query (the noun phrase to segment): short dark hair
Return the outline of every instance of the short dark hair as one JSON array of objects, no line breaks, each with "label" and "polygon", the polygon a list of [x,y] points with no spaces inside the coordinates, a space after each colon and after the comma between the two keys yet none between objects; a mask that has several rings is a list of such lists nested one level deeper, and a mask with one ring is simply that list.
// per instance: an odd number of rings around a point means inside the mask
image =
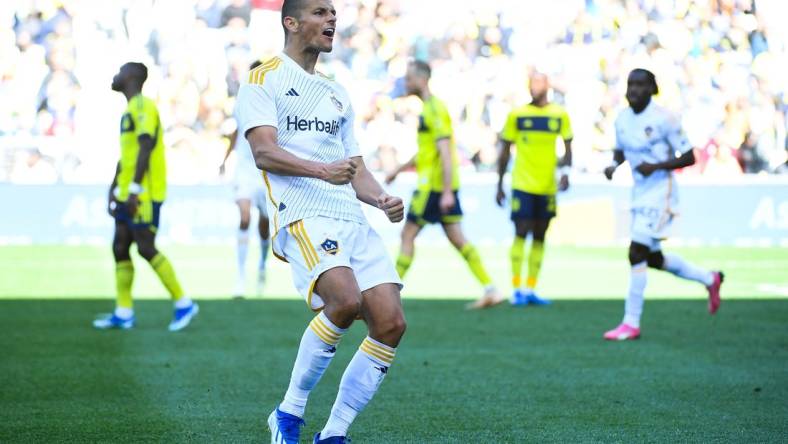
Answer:
[{"label": "short dark hair", "polygon": [[428,63],[421,60],[412,60],[410,63],[413,68],[420,74],[424,76],[428,79],[431,77],[431,69]]},{"label": "short dark hair", "polygon": [[658,95],[659,91],[655,76],[652,72],[646,69],[642,68],[634,68],[630,73],[630,75],[637,73],[645,75],[646,77],[652,85],[653,89],[652,95]]},{"label": "short dark hair", "polygon": [[284,0],[281,11],[281,22],[285,35],[285,40],[287,40],[289,34],[287,29],[283,22],[286,17],[298,17],[302,9],[304,8],[305,0]]},{"label": "short dark hair", "polygon": [[130,67],[134,77],[139,80],[140,84],[144,84],[147,79],[148,75],[148,70],[145,64],[138,62],[130,62],[126,64]]},{"label": "short dark hair", "polygon": [[258,67],[264,63],[262,61],[258,59],[251,63],[250,67],[249,68],[250,71]]}]

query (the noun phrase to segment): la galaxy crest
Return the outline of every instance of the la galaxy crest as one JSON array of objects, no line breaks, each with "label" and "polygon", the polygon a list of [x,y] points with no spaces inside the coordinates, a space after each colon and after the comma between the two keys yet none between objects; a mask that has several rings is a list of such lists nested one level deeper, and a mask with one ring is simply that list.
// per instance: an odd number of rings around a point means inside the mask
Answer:
[{"label": "la galaxy crest", "polygon": [[342,112],[343,110],[343,105],[336,97],[332,92],[330,99],[339,112]]},{"label": "la galaxy crest", "polygon": [[338,242],[335,240],[327,239],[322,243],[320,245],[321,247],[327,254],[336,255],[338,251],[339,247],[338,246]]},{"label": "la galaxy crest", "polygon": [[653,134],[653,128],[650,126],[646,126],[648,127],[645,127],[644,131],[647,138],[651,138],[652,132]]}]

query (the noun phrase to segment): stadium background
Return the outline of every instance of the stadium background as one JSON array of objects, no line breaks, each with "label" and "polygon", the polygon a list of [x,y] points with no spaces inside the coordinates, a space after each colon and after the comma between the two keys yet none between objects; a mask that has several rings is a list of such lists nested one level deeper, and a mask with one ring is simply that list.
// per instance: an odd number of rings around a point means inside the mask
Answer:
[{"label": "stadium background", "polygon": [[[411,328],[397,368],[401,379],[392,378],[354,430],[363,442],[425,442],[496,438],[505,442],[589,440],[604,441],[776,441],[786,437],[786,309],[788,254],[787,78],[788,8],[782,0],[741,1],[627,0],[486,1],[338,0],[338,39],[317,68],[348,86],[358,116],[357,133],[367,164],[380,175],[414,155],[418,102],[401,96],[407,60],[421,58],[434,66],[433,91],[447,102],[453,118],[462,164],[464,223],[500,287],[508,290],[508,224],[506,211],[493,205],[496,137],[511,106],[528,100],[527,75],[532,68],[548,72],[554,87],[551,98],[567,107],[575,130],[573,188],[559,197],[559,217],[549,234],[541,290],[560,303],[538,315],[502,307],[478,316],[461,313],[462,300],[479,295],[471,277],[457,272],[464,266],[434,227],[419,238],[416,258],[405,295]],[[296,332],[308,315],[295,295],[286,265],[273,259],[265,298],[229,304],[234,272],[233,238],[238,218],[230,186],[232,170],[220,177],[218,168],[234,126],[231,117],[238,80],[252,60],[276,54],[283,46],[277,0],[20,1],[0,2],[0,343],[0,385],[0,441],[117,440],[117,430],[142,434],[128,441],[249,441],[260,434],[258,419],[276,398],[290,358],[289,336],[272,333],[274,327]],[[705,266],[726,269],[725,305],[714,321],[701,320],[703,289],[651,273],[645,322],[655,327],[636,348],[601,348],[600,333],[619,317],[627,279],[628,173],[624,167],[609,184],[601,176],[613,148],[612,122],[624,101],[626,73],[638,65],[654,70],[661,86],[658,101],[679,113],[700,161],[679,173],[683,213],[669,246]],[[113,291],[110,218],[105,214],[106,193],[118,156],[118,119],[126,104],[109,86],[113,73],[127,60],[143,61],[151,72],[143,93],[157,99],[165,130],[171,196],[163,210],[162,243],[188,291],[205,304],[194,330],[170,342],[163,329],[164,293],[152,273],[140,266],[134,290],[147,319],[128,339],[97,335],[87,327],[96,310],[108,310]],[[443,431],[431,436],[403,418],[378,426],[393,411],[411,411]],[[430,340],[457,341],[453,326],[473,325],[458,353],[436,349]],[[511,408],[530,410],[555,428],[535,429],[511,417]],[[313,402],[325,411],[341,369],[336,365]],[[622,421],[599,400],[631,400],[632,421]],[[400,229],[369,213],[395,252]],[[178,369],[183,380],[175,389],[160,381],[159,364]],[[405,175],[391,189],[407,198],[415,178]],[[492,424],[473,416],[476,409],[505,417]],[[267,350],[265,367],[241,347]],[[418,409],[392,394],[398,392],[420,401]],[[455,375],[423,386],[431,375]],[[133,383],[116,387],[117,372]],[[101,389],[129,402],[114,403]],[[455,417],[442,410],[442,403],[453,405]],[[467,360],[482,355],[489,365]],[[137,357],[116,357],[118,349]],[[416,388],[437,394],[424,398]],[[527,364],[528,378],[516,369]],[[185,358],[171,357],[189,347]],[[124,421],[107,412],[124,412]],[[729,413],[708,416],[716,408]]]}]

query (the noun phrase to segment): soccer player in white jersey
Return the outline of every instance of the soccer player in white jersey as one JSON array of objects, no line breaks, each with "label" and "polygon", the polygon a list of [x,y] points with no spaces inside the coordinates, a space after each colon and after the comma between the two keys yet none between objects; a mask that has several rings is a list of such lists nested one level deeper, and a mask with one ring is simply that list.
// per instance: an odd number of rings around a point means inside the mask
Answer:
[{"label": "soccer player in white jersey", "polygon": [[626,160],[632,169],[634,184],[632,191],[631,212],[632,217],[629,259],[631,266],[629,291],[625,304],[625,315],[622,323],[602,336],[607,340],[630,340],[639,338],[643,299],[649,267],[669,272],[681,278],[702,283],[708,289],[708,309],[710,314],[715,314],[720,305],[720,289],[724,274],[718,271],[709,271],[689,263],[675,254],[662,254],[660,243],[671,224],[678,197],[672,170],[692,165],[695,161],[692,147],[684,134],[676,117],[653,101],[651,97],[659,92],[655,77],[649,70],[636,69],[629,73],[626,94],[630,107],[622,111],[615,121],[616,145],[613,164],[605,169],[604,173],[609,180],[618,166]]},{"label": "soccer player in white jersey", "polygon": [[283,399],[268,418],[272,443],[298,443],[308,397],[334,356],[339,342],[356,318],[366,321],[368,333],[344,372],[337,397],[325,427],[313,436],[316,443],[345,443],[349,425],[372,398],[388,371],[406,326],[400,299],[401,282],[381,238],[368,224],[362,211],[361,202],[381,209],[392,222],[402,221],[404,214],[402,199],[387,194],[366,168],[354,136],[354,113],[347,93],[343,87],[314,70],[320,52],[331,52],[337,17],[331,0],[285,0],[282,9],[282,22],[285,32],[284,52],[250,72],[249,82],[240,87],[237,104],[238,129],[249,141],[258,166],[262,169],[269,195],[273,254],[290,263],[295,285],[311,309],[319,312],[303,332],[288,388]]},{"label": "soccer player in white jersey", "polygon": [[[270,246],[269,223],[266,200],[266,191],[261,172],[257,167],[248,142],[236,129],[230,136],[230,142],[220,168],[220,174],[224,174],[227,160],[234,150],[236,154],[236,165],[233,180],[233,186],[235,193],[235,199],[240,211],[240,223],[237,235],[237,278],[233,295],[237,298],[243,298],[246,292],[246,261],[248,253],[249,239],[249,228],[251,220],[251,209],[253,204],[259,211],[258,230],[260,242],[260,259],[258,263],[257,290],[259,296],[262,292],[265,282],[265,268]],[[263,63],[256,61],[249,67],[252,71]]]}]

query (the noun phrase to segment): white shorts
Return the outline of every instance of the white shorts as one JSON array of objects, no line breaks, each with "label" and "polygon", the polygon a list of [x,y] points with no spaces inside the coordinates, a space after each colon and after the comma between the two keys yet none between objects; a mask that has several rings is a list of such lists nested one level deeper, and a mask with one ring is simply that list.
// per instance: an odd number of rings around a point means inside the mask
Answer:
[{"label": "white shorts", "polygon": [[258,176],[254,179],[249,177],[236,177],[233,186],[236,201],[243,200],[250,200],[253,206],[259,210],[262,217],[268,217],[267,212],[267,208],[266,197],[267,191],[264,183],[262,177]]},{"label": "white shorts", "polygon": [[667,238],[673,221],[674,215],[669,209],[649,207],[637,207],[631,209],[631,238],[632,242],[640,243],[649,247],[651,251],[659,251],[661,247],[661,241]]},{"label": "white shorts", "polygon": [[344,266],[352,269],[360,290],[364,291],[384,283],[393,283],[402,288],[402,283],[380,236],[366,223],[353,222],[320,216],[316,216],[297,221],[280,230],[275,239],[273,247],[276,254],[290,263],[294,284],[298,291],[305,299],[310,308],[317,311],[323,308],[324,302],[314,291],[315,284],[322,273],[332,268]]}]

